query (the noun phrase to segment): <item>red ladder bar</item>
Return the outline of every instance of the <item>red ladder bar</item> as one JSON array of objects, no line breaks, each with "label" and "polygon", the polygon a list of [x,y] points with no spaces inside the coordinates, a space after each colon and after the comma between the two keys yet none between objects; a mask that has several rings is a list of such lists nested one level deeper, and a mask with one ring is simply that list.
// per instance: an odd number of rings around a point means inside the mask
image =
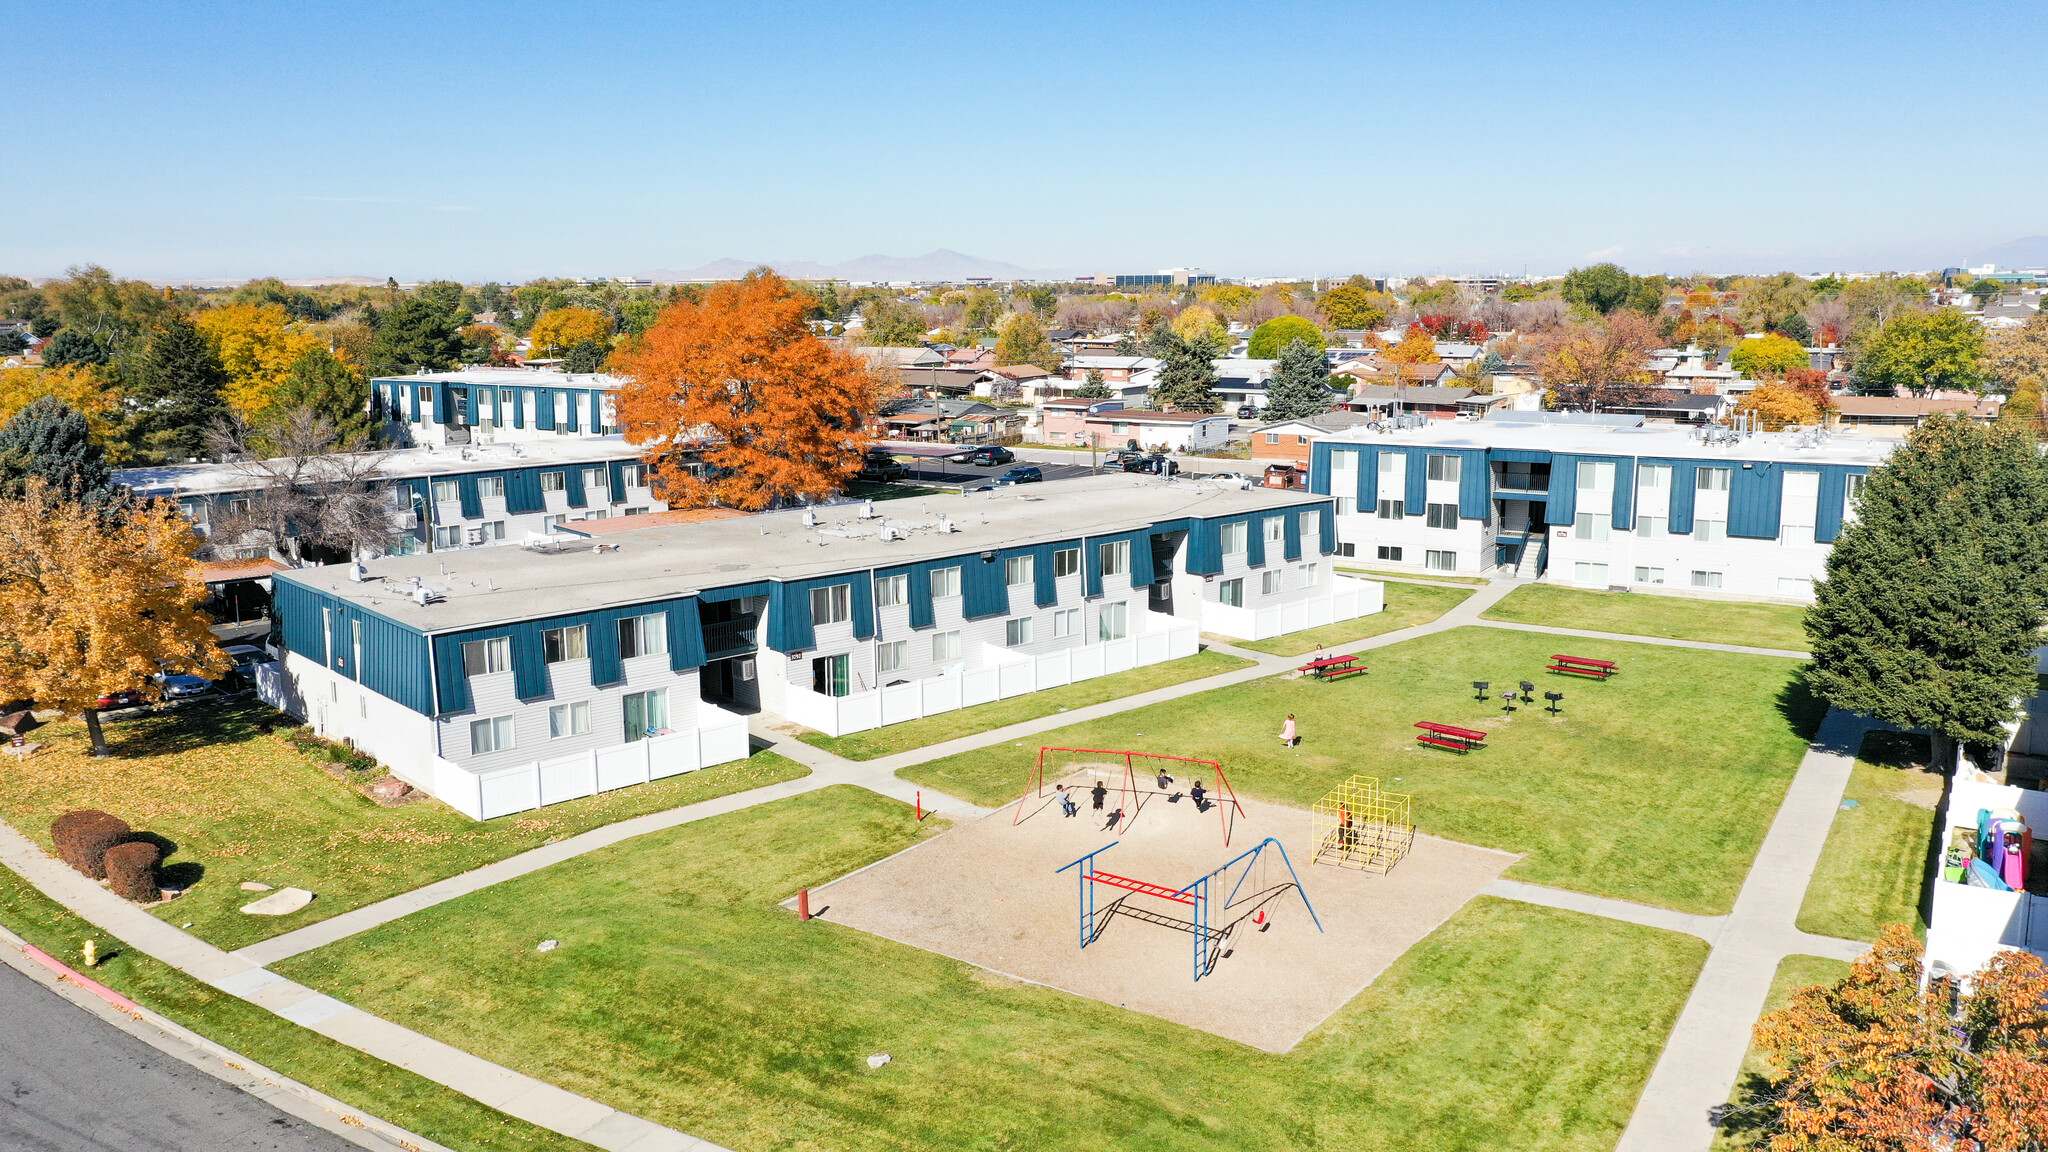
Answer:
[{"label": "red ladder bar", "polygon": [[1191,905],[1196,901],[1192,895],[1146,882],[1099,871],[1090,871],[1085,877],[1089,880],[1127,889],[1136,892]]}]

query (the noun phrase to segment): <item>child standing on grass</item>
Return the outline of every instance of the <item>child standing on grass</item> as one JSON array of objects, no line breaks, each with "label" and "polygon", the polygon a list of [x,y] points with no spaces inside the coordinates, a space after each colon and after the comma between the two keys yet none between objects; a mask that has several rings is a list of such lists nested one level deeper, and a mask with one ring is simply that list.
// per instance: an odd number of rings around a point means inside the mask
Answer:
[{"label": "child standing on grass", "polygon": [[1295,716],[1290,713],[1286,718],[1279,736],[1280,741],[1286,746],[1292,747],[1298,744],[1298,739]]}]

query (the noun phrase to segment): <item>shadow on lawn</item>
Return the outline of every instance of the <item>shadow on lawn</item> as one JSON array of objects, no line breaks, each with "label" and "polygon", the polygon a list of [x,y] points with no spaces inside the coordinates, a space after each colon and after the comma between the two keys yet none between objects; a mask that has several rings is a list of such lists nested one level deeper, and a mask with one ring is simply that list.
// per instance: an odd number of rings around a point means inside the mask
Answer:
[{"label": "shadow on lawn", "polygon": [[199,701],[171,710],[139,718],[105,730],[109,749],[116,758],[176,755],[206,747],[241,744],[293,724],[290,718],[258,702],[242,701]]},{"label": "shadow on lawn", "polygon": [[[1780,712],[1793,732],[1810,744],[1815,738],[1830,707],[1813,690],[1807,678],[1807,668],[1803,664],[1778,692],[1777,703]],[[1845,748],[1837,750],[1850,755],[1856,755],[1857,748]]]}]

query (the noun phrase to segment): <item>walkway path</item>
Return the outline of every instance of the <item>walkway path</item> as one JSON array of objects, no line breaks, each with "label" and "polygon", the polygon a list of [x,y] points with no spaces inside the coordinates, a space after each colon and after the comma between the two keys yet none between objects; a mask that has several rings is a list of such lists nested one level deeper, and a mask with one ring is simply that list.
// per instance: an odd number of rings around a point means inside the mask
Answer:
[{"label": "walkway path", "polygon": [[[957,818],[975,818],[991,811],[900,778],[896,772],[914,765],[1162,702],[1291,671],[1300,661],[1213,642],[1211,648],[1254,661],[1250,667],[1071,710],[867,761],[851,761],[796,739],[772,717],[754,718],[755,741],[812,768],[807,777],[608,825],[228,953],[203,943],[76,875],[0,824],[0,860],[81,915],[140,949],[245,1000],[535,1124],[619,1152],[714,1151],[714,1146],[479,1059],[284,979],[263,967],[424,909],[630,838],[839,784],[856,785]],[[1794,953],[1853,959],[1866,945],[1802,933],[1793,924],[1866,724],[1832,714],[1801,766],[1731,914],[1713,918],[1502,879],[1488,894],[1681,932],[1707,940],[1714,947],[1622,1141],[1622,1151],[1705,1149],[1713,1136],[1708,1111],[1727,1099],[1779,958]],[[1329,648],[1336,653],[1362,652],[1466,626],[1801,659],[1799,652],[1484,620],[1481,615],[1523,582],[1497,579],[1433,621]]]}]

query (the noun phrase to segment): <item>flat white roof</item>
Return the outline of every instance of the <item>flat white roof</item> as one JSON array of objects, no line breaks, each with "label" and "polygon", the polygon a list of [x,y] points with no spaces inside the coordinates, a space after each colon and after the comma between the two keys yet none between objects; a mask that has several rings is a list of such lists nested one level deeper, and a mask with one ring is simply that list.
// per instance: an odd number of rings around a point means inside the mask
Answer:
[{"label": "flat white roof", "polygon": [[[387,480],[496,471],[517,468],[599,463],[639,457],[640,450],[614,435],[454,447],[400,449],[360,455],[384,458],[373,477]],[[146,496],[219,494],[260,488],[268,477],[257,465],[236,463],[200,463],[116,470],[114,482]]]},{"label": "flat white roof", "polygon": [[1438,446],[1477,449],[1501,448],[1577,454],[1713,458],[1874,466],[1881,465],[1898,444],[1859,436],[1823,436],[1786,432],[1759,432],[1724,443],[1706,444],[1693,428],[1668,425],[1621,427],[1514,422],[1514,413],[1506,411],[1482,420],[1437,420],[1420,427],[1380,433],[1363,426],[1331,434],[1323,439],[1336,443],[1362,443],[1412,447]]},{"label": "flat white roof", "polygon": [[[819,509],[817,528],[804,527],[801,510],[605,533],[600,542],[614,551],[596,552],[592,542],[566,541],[553,553],[508,546],[380,558],[366,562],[369,580],[353,583],[341,565],[293,570],[278,577],[321,590],[423,631],[438,632],[663,600],[710,589],[770,580],[786,581],[1127,531],[1183,517],[1210,517],[1323,502],[1329,497],[1196,479],[1117,474],[977,493],[877,502],[882,519],[859,520],[857,503]],[[443,601],[421,607],[406,590],[414,578],[447,590]],[[894,527],[902,539],[884,541],[883,525]],[[957,528],[949,533],[937,530],[942,514]]]}]

